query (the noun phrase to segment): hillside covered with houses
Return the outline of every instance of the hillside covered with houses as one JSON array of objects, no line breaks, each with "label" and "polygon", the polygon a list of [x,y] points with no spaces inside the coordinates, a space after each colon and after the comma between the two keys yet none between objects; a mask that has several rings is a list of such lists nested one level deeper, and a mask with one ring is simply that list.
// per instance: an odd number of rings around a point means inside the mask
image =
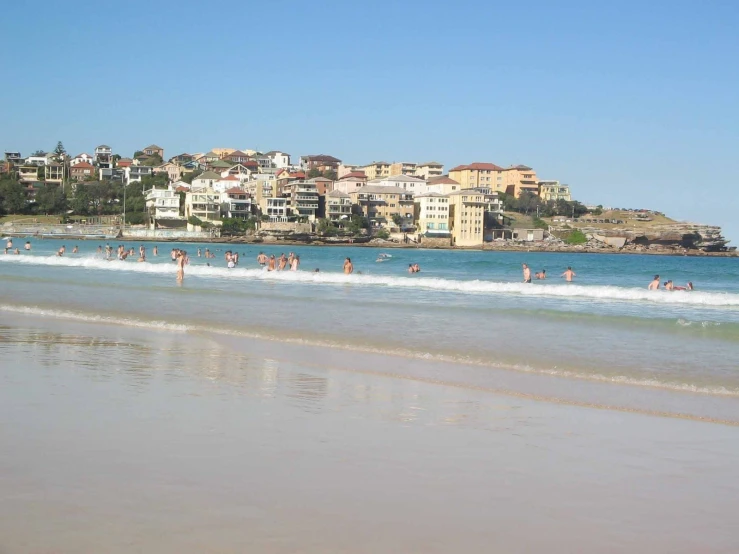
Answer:
[{"label": "hillside covered with houses", "polygon": [[[207,230],[212,237],[266,233],[354,240],[385,240],[439,247],[480,247],[492,242],[537,243],[548,241],[582,244],[595,239],[604,247],[622,246],[618,229],[602,230],[624,222],[615,217],[602,219],[603,206],[586,206],[572,199],[570,187],[555,180],[540,180],[535,169],[526,165],[501,166],[487,162],[474,162],[447,169],[439,161],[401,162],[374,161],[366,164],[349,164],[329,154],[302,155],[296,159],[280,150],[261,152],[249,149],[215,148],[206,152],[176,154],[167,158],[164,148],[152,143],[126,158],[104,143],[87,152],[69,155],[60,141],[52,152],[37,151],[24,157],[20,152],[6,152],[0,171],[0,215],[55,215],[80,222],[107,220],[124,226],[138,226],[150,230],[154,238],[159,230],[185,238]],[[726,242],[712,228],[711,248],[723,249]],[[673,225],[670,242],[684,243]],[[692,246],[702,243],[694,235]],[[632,233],[635,245],[640,235]]]}]

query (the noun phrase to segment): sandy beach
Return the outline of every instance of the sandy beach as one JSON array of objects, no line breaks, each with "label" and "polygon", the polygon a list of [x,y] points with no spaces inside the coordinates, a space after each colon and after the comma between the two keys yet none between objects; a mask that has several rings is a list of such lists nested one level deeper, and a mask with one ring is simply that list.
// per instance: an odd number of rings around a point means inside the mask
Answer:
[{"label": "sandy beach", "polygon": [[602,552],[735,552],[739,547],[734,515],[739,505],[735,469],[739,460],[735,426],[560,404],[417,379],[399,370],[397,357],[386,357],[382,372],[366,372],[351,353],[333,352],[297,363],[279,343],[239,344],[202,335],[4,315],[0,315],[0,422],[0,552],[286,552]]}]

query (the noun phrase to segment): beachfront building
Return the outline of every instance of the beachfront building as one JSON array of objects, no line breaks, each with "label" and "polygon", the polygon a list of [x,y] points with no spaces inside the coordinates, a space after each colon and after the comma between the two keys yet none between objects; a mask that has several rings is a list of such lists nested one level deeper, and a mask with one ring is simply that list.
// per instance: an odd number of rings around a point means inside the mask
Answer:
[{"label": "beachfront building", "polygon": [[288,202],[287,206],[291,215],[297,217],[306,218],[310,221],[315,221],[319,206],[319,195],[315,182],[311,181],[293,181],[284,186],[282,190],[282,195],[288,198]]},{"label": "beachfront building", "polygon": [[425,235],[431,237],[442,238],[450,236],[449,212],[449,197],[444,194],[430,192],[413,197],[415,202],[417,215],[416,226],[419,234]]},{"label": "beachfront building", "polygon": [[159,220],[180,220],[184,219],[180,214],[180,197],[174,186],[170,186],[166,189],[159,189],[153,188],[147,191],[145,196],[147,209],[155,224]]},{"label": "beachfront building", "polygon": [[[538,178],[535,170],[528,166],[522,165],[517,165],[504,169],[501,174],[502,180],[496,182],[502,182],[504,187],[502,191],[517,198],[524,191],[529,192],[535,195],[539,194]],[[500,188],[494,186],[493,190],[500,192]]]},{"label": "beachfront building", "polygon": [[352,200],[350,195],[344,192],[338,190],[334,190],[326,194],[325,205],[325,214],[326,218],[333,222],[337,222],[350,219],[352,212]]},{"label": "beachfront building", "polygon": [[539,190],[538,194],[542,201],[547,202],[552,201],[563,200],[569,202],[571,201],[571,195],[569,185],[562,184],[558,181],[554,180],[552,181],[539,181],[538,186]]},{"label": "beachfront building", "polygon": [[246,191],[239,187],[234,187],[221,192],[221,215],[225,218],[233,218],[245,220],[251,216],[252,210],[252,206],[251,199]]},{"label": "beachfront building", "polygon": [[427,181],[433,178],[439,177],[443,175],[443,164],[436,162],[426,162],[418,164],[415,171],[414,175],[417,177],[427,180]]},{"label": "beachfront building", "polygon": [[427,180],[426,190],[431,193],[448,194],[462,189],[461,184],[457,181],[448,177],[448,176],[443,175],[441,176],[434,177]]},{"label": "beachfront building", "polygon": [[454,246],[481,246],[484,240],[485,222],[485,214],[488,203],[483,192],[463,189],[448,195],[449,203],[449,224]]},{"label": "beachfront building", "polygon": [[220,194],[208,187],[197,187],[193,186],[191,190],[185,193],[185,217],[189,218],[193,216],[205,222],[220,223],[220,209],[221,199]]},{"label": "beachfront building", "polygon": [[[449,171],[448,177],[460,183],[462,189],[467,189],[482,186],[487,186],[497,191],[505,191],[505,188],[496,188],[497,177],[502,175],[503,168],[492,163],[475,162],[471,164],[456,166]],[[503,187],[503,181],[501,176],[501,187]]]},{"label": "beachfront building", "polygon": [[70,159],[69,164],[71,166],[77,165],[79,163],[87,163],[93,166],[94,159],[90,154],[82,153]]},{"label": "beachfront building", "polygon": [[101,169],[106,168],[113,168],[112,157],[112,150],[110,146],[106,145],[101,145],[96,147],[94,153],[94,165]]},{"label": "beachfront building", "polygon": [[417,164],[412,162],[395,162],[389,165],[389,176],[402,175],[415,175],[417,167]]},{"label": "beachfront building", "polygon": [[371,180],[385,178],[390,176],[390,163],[382,161],[378,161],[358,168],[358,171],[363,171],[368,180]]},{"label": "beachfront building", "polygon": [[[369,185],[369,184],[349,194],[353,203],[359,206],[364,216],[368,218],[371,226],[375,227],[412,226],[414,209],[413,194],[401,188],[396,187]],[[399,223],[394,222],[398,219]]]},{"label": "beachfront building", "polygon": [[426,181],[409,175],[396,175],[387,177],[379,179],[375,179],[367,182],[368,185],[395,187],[401,188],[413,194],[423,194],[427,192]]},{"label": "beachfront building", "polygon": [[268,216],[271,222],[287,222],[288,218],[288,198],[280,197],[268,197],[261,200],[259,206],[262,215]]},{"label": "beachfront building", "polygon": [[341,164],[341,160],[332,156],[323,154],[313,155],[301,156],[299,163],[300,168],[306,173],[313,169],[315,169],[321,172],[334,171],[338,171],[339,165]]}]

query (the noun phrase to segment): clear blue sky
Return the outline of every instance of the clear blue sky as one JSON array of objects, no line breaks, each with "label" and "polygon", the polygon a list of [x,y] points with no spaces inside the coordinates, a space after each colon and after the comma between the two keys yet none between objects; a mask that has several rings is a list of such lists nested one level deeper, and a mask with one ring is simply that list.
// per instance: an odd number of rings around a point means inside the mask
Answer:
[{"label": "clear blue sky", "polygon": [[5,54],[0,147],[23,152],[52,148],[60,139],[73,155],[104,142],[125,156],[153,142],[170,155],[219,147],[281,149],[293,155],[328,152],[351,164],[379,160],[440,161],[448,167],[474,161],[532,165],[541,179],[557,179],[571,185],[576,198],[586,203],[661,209],[677,218],[723,225],[727,235],[739,244],[736,154],[739,150],[739,2],[731,1],[494,1],[279,1],[210,3],[185,0],[150,2],[131,0],[121,3],[39,1],[4,5],[1,43]]}]

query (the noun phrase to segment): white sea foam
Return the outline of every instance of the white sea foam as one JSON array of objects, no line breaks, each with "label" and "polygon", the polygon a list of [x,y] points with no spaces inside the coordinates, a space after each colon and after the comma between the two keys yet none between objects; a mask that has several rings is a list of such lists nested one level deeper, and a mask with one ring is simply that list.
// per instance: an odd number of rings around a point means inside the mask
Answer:
[{"label": "white sea foam", "polygon": [[[288,271],[282,272],[270,272],[260,269],[228,268],[212,266],[192,265],[185,268],[186,275],[201,278],[213,278],[244,281],[253,280],[332,285],[353,285],[372,286],[402,289],[415,289],[476,294],[506,294],[539,297],[576,298],[607,302],[617,301],[694,306],[723,307],[739,306],[739,294],[696,291],[650,291],[643,288],[631,288],[611,286],[591,286],[576,284],[537,284],[513,283],[479,280],[457,280],[441,278],[356,274],[348,275],[337,272]],[[111,260],[107,261],[98,257],[35,256],[0,256],[0,262],[61,267],[167,275],[175,275],[174,264]]]}]

